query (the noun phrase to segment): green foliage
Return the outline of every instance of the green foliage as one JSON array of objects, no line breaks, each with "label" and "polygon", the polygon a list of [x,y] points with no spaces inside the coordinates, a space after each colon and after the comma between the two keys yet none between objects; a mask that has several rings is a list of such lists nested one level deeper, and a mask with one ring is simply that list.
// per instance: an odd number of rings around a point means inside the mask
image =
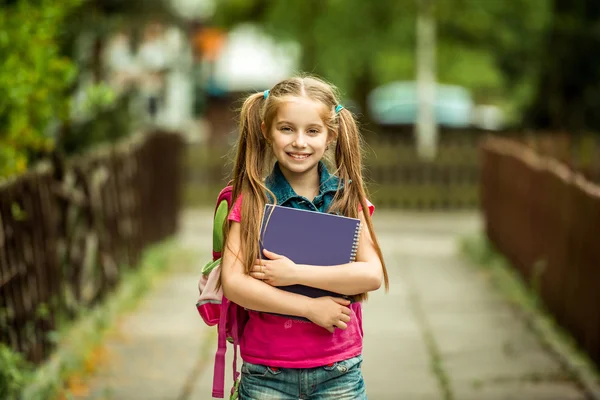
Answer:
[{"label": "green foliage", "polygon": [[596,0],[582,0],[578,1],[562,0],[552,0],[554,13],[540,57],[541,67],[535,94],[527,113],[527,122],[529,126],[578,133],[593,131],[600,132],[600,115],[598,111],[600,104],[600,70],[598,66],[598,48],[600,48],[600,30],[597,25],[600,18],[600,9]]},{"label": "green foliage", "polygon": [[437,4],[438,41],[438,71],[441,80],[461,84],[473,89],[477,100],[492,102],[509,102],[508,106],[518,109],[517,116],[532,98],[532,88],[535,86],[541,65],[540,57],[543,52],[543,41],[551,20],[551,0],[516,0],[509,3],[473,0],[439,0]]},{"label": "green foliage", "polygon": [[93,115],[111,106],[116,101],[116,95],[113,89],[107,83],[101,83],[99,84],[88,87],[86,91],[85,101],[83,104],[84,112],[89,115]]},{"label": "green foliage", "polygon": [[[403,2],[395,0],[383,0],[372,2],[360,0],[311,0],[299,1],[225,0],[218,3],[215,22],[223,26],[230,27],[242,22],[257,22],[277,38],[296,41],[302,46],[302,70],[316,73],[336,83],[342,91],[359,102],[365,102],[360,98],[375,86],[395,80],[413,80],[415,76],[415,33],[418,9],[418,1]],[[550,0],[519,0],[508,2],[472,0],[435,0],[435,14],[437,29],[437,64],[438,80],[443,83],[459,84],[471,89],[476,101],[512,106],[520,110],[530,98],[532,92],[529,88],[535,84],[543,36],[550,20]]]},{"label": "green foliage", "polygon": [[0,343],[0,365],[2,366],[0,369],[0,398],[10,400],[19,398],[19,394],[30,379],[32,374],[32,369],[30,364],[24,359],[22,355],[13,351],[3,343]]},{"label": "green foliage", "polygon": [[52,122],[66,118],[69,113],[67,90],[75,79],[77,71],[73,61],[60,54],[60,40],[64,27],[63,22],[70,12],[80,4],[83,0],[19,0],[8,6],[4,6],[0,12],[0,57],[2,64],[0,71],[0,177],[22,172],[26,169],[28,161],[37,154],[49,151],[54,147],[54,140],[47,131]]},{"label": "green foliage", "polygon": [[80,153],[98,143],[114,142],[118,139],[130,133],[132,124],[132,117],[129,106],[132,94],[124,94],[117,98],[113,90],[105,84],[101,83],[88,88],[85,94],[85,100],[81,102],[80,107],[77,111],[78,119],[64,126],[61,134],[59,146],[66,154]]},{"label": "green foliage", "polygon": [[27,166],[27,159],[25,154],[19,151],[15,148],[8,145],[0,136],[0,178],[25,171]]},{"label": "green foliage", "polygon": [[[350,96],[357,95],[353,84],[367,72],[375,78],[378,83],[400,78],[412,77],[415,3],[391,1],[369,2],[358,0],[341,1],[337,0],[322,1],[318,0],[283,2],[266,2],[256,1],[219,1],[215,21],[229,27],[246,20],[262,23],[266,30],[278,38],[297,41],[302,46],[303,70],[319,74],[334,82]],[[407,74],[403,77],[398,76],[397,70],[403,71]]]},{"label": "green foliage", "polygon": [[27,214],[17,202],[13,202],[11,205],[11,213],[13,218],[17,221],[22,221],[27,220],[28,217]]},{"label": "green foliage", "polygon": [[462,254],[466,255],[471,260],[478,266],[484,267],[482,266],[488,267],[492,265],[506,265],[506,260],[496,251],[495,251],[491,243],[484,234],[477,234],[475,235],[462,237],[459,243],[459,247]]}]

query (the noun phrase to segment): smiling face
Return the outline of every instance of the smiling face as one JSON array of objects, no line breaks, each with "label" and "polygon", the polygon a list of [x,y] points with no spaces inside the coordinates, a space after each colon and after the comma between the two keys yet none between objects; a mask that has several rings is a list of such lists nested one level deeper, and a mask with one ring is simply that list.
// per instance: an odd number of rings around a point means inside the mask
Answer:
[{"label": "smiling face", "polygon": [[277,113],[269,130],[266,134],[271,143],[273,153],[279,162],[281,169],[285,176],[296,176],[318,171],[318,164],[325,152],[330,139],[327,128],[321,117],[325,111],[324,105],[305,97],[288,97],[278,108]]}]

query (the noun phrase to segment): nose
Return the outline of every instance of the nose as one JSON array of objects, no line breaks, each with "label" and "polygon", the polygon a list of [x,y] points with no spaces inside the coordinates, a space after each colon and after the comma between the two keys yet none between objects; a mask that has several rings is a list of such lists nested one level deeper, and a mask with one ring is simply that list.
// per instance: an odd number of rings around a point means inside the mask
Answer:
[{"label": "nose", "polygon": [[294,146],[297,147],[302,148],[306,147],[307,143],[306,142],[305,137],[303,132],[299,132],[296,137],[293,143]]}]

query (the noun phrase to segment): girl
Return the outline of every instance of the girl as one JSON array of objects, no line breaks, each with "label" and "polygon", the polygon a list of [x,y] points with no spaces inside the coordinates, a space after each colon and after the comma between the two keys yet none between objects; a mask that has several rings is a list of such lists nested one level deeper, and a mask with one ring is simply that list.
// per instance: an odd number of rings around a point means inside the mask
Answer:
[{"label": "girl", "polygon": [[[278,83],[271,90],[249,96],[241,109],[240,133],[233,175],[233,198],[237,199],[229,214],[221,276],[224,293],[229,300],[251,311],[240,340],[241,357],[244,361],[239,389],[239,400],[292,399],[317,399],[354,400],[367,398],[360,368],[363,338],[361,304],[369,291],[378,290],[383,279],[387,290],[388,279],[381,251],[374,233],[371,218],[374,207],[367,201],[363,184],[359,131],[351,113],[340,105],[331,86],[320,80],[310,77],[296,77]],[[285,206],[323,212],[330,212],[361,219],[363,226],[355,262],[324,268],[320,266],[297,265],[286,257],[264,250],[265,261],[259,258],[259,229],[265,202],[270,202]],[[314,299],[277,289],[277,286],[300,284],[355,297],[353,304],[341,298],[324,297]],[[330,148],[334,154],[335,174],[330,174],[322,160]],[[303,317],[313,322],[276,315],[272,313]]]}]

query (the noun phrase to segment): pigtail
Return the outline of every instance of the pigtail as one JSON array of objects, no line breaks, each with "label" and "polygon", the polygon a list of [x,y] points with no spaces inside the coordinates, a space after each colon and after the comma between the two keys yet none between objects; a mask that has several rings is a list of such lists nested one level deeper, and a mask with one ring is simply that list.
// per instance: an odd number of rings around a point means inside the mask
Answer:
[{"label": "pigtail", "polygon": [[[341,109],[337,115],[338,120],[337,141],[335,151],[335,162],[340,180],[344,182],[344,190],[338,190],[330,209],[339,211],[343,215],[358,218],[358,203],[362,208],[362,212],[375,247],[382,264],[385,289],[389,291],[389,279],[382,252],[373,226],[372,221],[366,201],[368,194],[363,182],[362,149],[362,139],[354,117],[349,110]],[[357,301],[367,300],[367,293],[355,296]]]},{"label": "pigtail", "polygon": [[[233,183],[232,196],[234,200],[242,196],[242,205],[241,236],[242,240],[241,247],[243,257],[242,261],[246,268],[246,273],[250,272],[255,260],[259,257],[259,231],[262,218],[261,214],[267,200],[266,196],[267,190],[264,184],[263,179],[265,168],[265,157],[267,153],[267,143],[262,134],[261,126],[263,107],[266,100],[262,93],[255,93],[246,99],[241,110],[239,126],[240,135],[238,141],[232,179]],[[226,240],[228,228],[224,234]]]}]

